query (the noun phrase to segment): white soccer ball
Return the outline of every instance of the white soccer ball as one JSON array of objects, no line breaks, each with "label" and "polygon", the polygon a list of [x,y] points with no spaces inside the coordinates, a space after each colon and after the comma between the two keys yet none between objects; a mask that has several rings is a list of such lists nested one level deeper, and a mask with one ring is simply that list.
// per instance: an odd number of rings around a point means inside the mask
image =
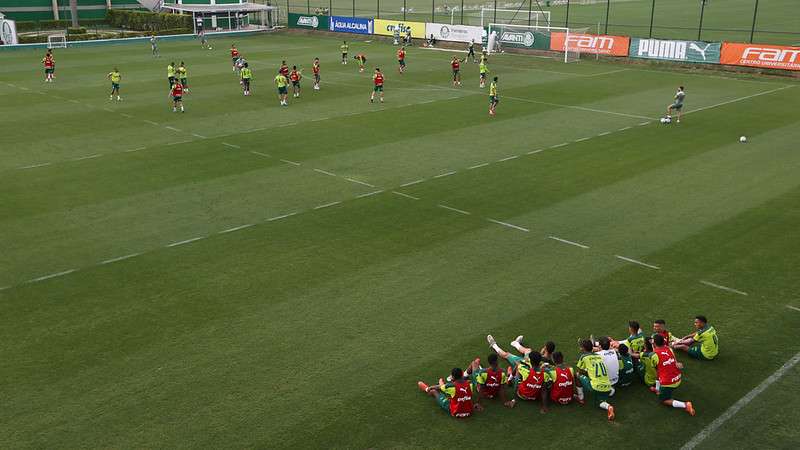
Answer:
[{"label": "white soccer ball", "polygon": [[742,136],[739,138],[739,142],[742,143],[746,143],[747,141],[747,140],[746,136]]},{"label": "white soccer ball", "polygon": [[667,124],[671,123],[671,118],[669,117],[662,117],[660,120],[662,124]]}]

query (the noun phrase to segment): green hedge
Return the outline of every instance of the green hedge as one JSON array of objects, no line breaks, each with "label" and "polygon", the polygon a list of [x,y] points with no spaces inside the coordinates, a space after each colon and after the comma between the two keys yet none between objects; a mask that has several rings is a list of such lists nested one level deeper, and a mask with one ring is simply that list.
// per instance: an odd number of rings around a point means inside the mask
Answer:
[{"label": "green hedge", "polygon": [[108,9],[106,18],[109,24],[114,27],[143,31],[154,31],[172,29],[193,29],[192,17],[188,15],[156,13],[117,9]]},{"label": "green hedge", "polygon": [[87,29],[82,27],[76,28],[69,27],[68,29],[67,27],[67,34],[70,35],[76,35],[85,34],[87,33]]},{"label": "green hedge", "polygon": [[[16,22],[16,26],[17,32],[21,33],[42,30],[64,29],[71,26],[71,20],[42,20],[40,21],[20,21]],[[79,20],[80,27],[81,26],[90,28],[97,25],[103,25],[107,23],[105,19],[87,19],[85,20]]]},{"label": "green hedge", "polygon": [[[78,41],[83,41],[105,39],[127,38],[138,37],[145,37],[153,35],[151,34],[162,35],[192,34],[192,29],[166,29],[153,32],[151,31],[130,31],[122,32],[116,31],[111,31],[100,33],[72,34],[67,36],[67,41],[71,42]],[[47,43],[47,34],[36,35],[18,36],[18,40],[20,44],[43,43]]]}]

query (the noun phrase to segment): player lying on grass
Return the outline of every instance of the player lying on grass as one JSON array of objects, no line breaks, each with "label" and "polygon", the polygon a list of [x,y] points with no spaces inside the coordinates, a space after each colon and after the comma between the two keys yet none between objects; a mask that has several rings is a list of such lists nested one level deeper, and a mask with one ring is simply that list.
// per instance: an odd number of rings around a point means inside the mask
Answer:
[{"label": "player lying on grass", "polygon": [[701,315],[697,315],[694,321],[695,332],[686,336],[681,339],[676,341],[671,345],[673,349],[688,352],[689,356],[695,359],[704,360],[713,360],[719,353],[718,339],[716,331],[713,326],[708,325],[706,316]]},{"label": "player lying on grass", "polygon": [[482,410],[478,397],[474,395],[475,393],[475,386],[472,380],[464,376],[463,370],[459,368],[453,368],[450,377],[452,381],[446,383],[440,378],[438,384],[429,386],[422,381],[417,382],[419,389],[424,392],[433,397],[436,403],[453,417],[458,418],[463,418],[470,417],[474,410],[478,412]]},{"label": "player lying on grass", "polygon": [[[539,352],[540,353],[543,366],[552,365],[554,364],[553,355],[555,351],[556,347],[555,343],[551,341],[546,341]],[[509,344],[520,353],[524,355],[531,353],[533,349],[525,346],[523,343],[524,337],[523,335],[519,335]]]},{"label": "player lying on grass", "polygon": [[120,88],[121,74],[117,68],[115,67],[112,72],[108,73],[107,78],[111,81],[112,89],[110,95],[110,100],[114,100],[112,99],[116,93],[117,101],[121,101],[120,92]]},{"label": "player lying on grass", "polygon": [[653,339],[654,353],[650,356],[652,363],[656,366],[657,376],[656,391],[662,404],[675,408],[684,409],[693,417],[695,413],[692,402],[688,401],[684,402],[676,400],[672,398],[675,390],[679,387],[682,381],[682,375],[681,370],[683,365],[677,361],[672,350],[667,346],[664,337],[660,335],[656,335]]},{"label": "player lying on grass", "polygon": [[513,402],[507,400],[505,392],[505,387],[508,383],[508,377],[506,371],[499,366],[498,355],[495,353],[490,353],[487,359],[489,367],[485,368],[480,366],[480,360],[476,359],[469,367],[468,372],[476,383],[478,392],[482,398],[489,399],[500,398],[504,405],[508,407],[513,407]]},{"label": "player lying on grass", "polygon": [[586,390],[591,398],[594,405],[607,411],[607,419],[612,422],[615,418],[615,408],[609,403],[609,399],[612,387],[608,377],[608,371],[601,356],[593,352],[594,345],[589,339],[580,340],[579,348],[581,353],[578,359],[577,366],[579,374],[578,378],[579,384],[577,388],[578,399],[583,401]]},{"label": "player lying on grass", "polygon": [[[499,347],[492,335],[487,335],[487,341],[491,349],[495,351],[498,355],[508,361],[512,370],[512,381],[517,397],[523,400],[530,401],[541,400],[541,412],[547,412],[547,390],[549,387],[550,375],[540,367],[541,359],[541,353],[532,351],[522,356],[515,355],[508,352]],[[509,406],[512,407],[517,403],[515,398]],[[511,342],[513,347],[516,342],[516,340]]]}]

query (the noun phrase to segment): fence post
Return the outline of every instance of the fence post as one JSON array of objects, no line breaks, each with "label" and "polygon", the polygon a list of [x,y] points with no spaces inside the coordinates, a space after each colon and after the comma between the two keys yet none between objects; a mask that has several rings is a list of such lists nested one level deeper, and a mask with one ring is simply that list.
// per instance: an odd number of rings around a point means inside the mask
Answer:
[{"label": "fence post", "polygon": [[407,4],[406,0],[403,0],[403,21],[406,21],[406,16]]},{"label": "fence post", "polygon": [[570,0],[567,0],[566,7],[565,27],[565,28],[569,28],[568,24],[569,22],[569,16]]},{"label": "fence post", "polygon": [[529,0],[528,17],[528,26],[531,26],[532,6],[532,0]]},{"label": "fence post", "polygon": [[310,0],[307,0],[307,14],[309,15],[311,14],[310,7]]},{"label": "fence post", "polygon": [[353,0],[352,3],[352,17],[356,17],[356,0]]},{"label": "fence post", "polygon": [[437,22],[435,20],[435,0],[431,0],[432,4],[432,8],[431,10],[432,14],[431,18],[431,22],[433,23]]},{"label": "fence post", "polygon": [[464,0],[461,0],[461,20],[460,18],[461,25],[464,25]]},{"label": "fence post", "polygon": [[757,16],[758,10],[759,0],[755,0],[754,12],[753,16],[753,20],[751,29],[750,38],[749,42],[752,43],[754,39],[754,31],[756,26]]},{"label": "fence post", "polygon": [[329,16],[333,15],[332,2],[334,0],[329,0],[329,9],[328,14]]},{"label": "fence post", "polygon": [[607,0],[607,7],[606,12],[605,25],[604,34],[608,35],[608,24],[609,18],[610,4],[610,0]]},{"label": "fence post", "polygon": [[380,19],[380,0],[377,0],[377,4],[376,9],[377,7],[376,14],[376,19]]},{"label": "fence post", "polygon": [[701,0],[701,7],[699,24],[698,29],[698,34],[697,41],[701,40],[702,24],[703,26],[704,11],[706,0]]},{"label": "fence post", "polygon": [[494,10],[493,19],[493,23],[497,23],[497,0],[494,0]]},{"label": "fence post", "polygon": [[649,37],[652,38],[653,32],[654,14],[655,4],[656,0],[652,0],[651,12],[650,23],[649,33]]},{"label": "fence post", "polygon": [[288,15],[290,12],[290,4],[289,0],[286,0],[287,9],[286,7],[287,13],[287,25],[288,27],[289,18],[288,20]]}]

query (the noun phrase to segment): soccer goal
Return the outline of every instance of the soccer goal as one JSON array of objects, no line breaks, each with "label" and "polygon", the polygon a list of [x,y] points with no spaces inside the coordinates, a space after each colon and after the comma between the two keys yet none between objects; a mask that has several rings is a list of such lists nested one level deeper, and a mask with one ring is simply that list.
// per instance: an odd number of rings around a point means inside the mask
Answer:
[{"label": "soccer goal", "polygon": [[561,27],[514,25],[490,23],[488,27],[487,49],[489,53],[498,53],[503,52],[505,48],[550,51],[563,51],[563,59],[565,63],[580,61],[580,48],[573,44],[573,36],[585,34],[588,29],[577,29]]},{"label": "soccer goal", "polygon": [[535,10],[484,8],[481,8],[481,26],[486,27],[491,23],[520,25],[533,26],[550,26],[551,11]]},{"label": "soccer goal", "polygon": [[57,34],[53,35],[48,35],[48,43],[47,45],[49,49],[58,48],[67,48],[67,40],[65,35],[61,34]]}]

